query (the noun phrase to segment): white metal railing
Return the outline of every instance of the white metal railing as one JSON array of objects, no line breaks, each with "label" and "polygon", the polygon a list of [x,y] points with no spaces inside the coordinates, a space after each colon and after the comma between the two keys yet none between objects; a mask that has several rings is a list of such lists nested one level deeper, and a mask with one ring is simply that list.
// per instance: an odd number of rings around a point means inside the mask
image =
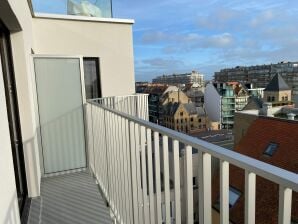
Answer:
[{"label": "white metal railing", "polygon": [[[173,191],[175,208],[174,217],[175,223],[193,223],[194,211],[193,199],[194,195],[192,175],[192,149],[197,149],[199,156],[199,207],[197,213],[199,217],[199,223],[212,224],[211,189],[211,157],[220,159],[220,217],[221,223],[229,224],[229,163],[245,170],[245,224],[255,224],[256,176],[262,177],[279,185],[279,224],[289,224],[291,219],[291,209],[292,191],[298,191],[298,175],[293,173],[201,140],[146,121],[97,103],[87,103],[86,108],[89,154],[89,163],[109,204],[119,223],[162,223],[162,213],[161,204],[165,203],[165,217],[166,223],[171,223],[170,203]],[[184,143],[185,169],[184,174],[180,174],[179,163],[179,143]],[[170,189],[170,172],[174,172],[173,190]],[[172,149],[171,163],[173,166],[169,168],[169,145]]]},{"label": "white metal railing", "polygon": [[133,95],[117,96],[113,96],[89,100],[89,102],[94,102],[107,107],[113,109],[117,110],[144,120],[149,120],[148,99],[148,94],[131,94]]}]

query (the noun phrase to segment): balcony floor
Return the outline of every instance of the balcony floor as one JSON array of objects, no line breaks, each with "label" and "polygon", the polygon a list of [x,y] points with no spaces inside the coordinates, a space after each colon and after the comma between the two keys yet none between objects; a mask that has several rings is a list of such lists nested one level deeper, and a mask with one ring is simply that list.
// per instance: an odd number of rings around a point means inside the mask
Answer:
[{"label": "balcony floor", "polygon": [[109,213],[109,210],[93,178],[88,171],[62,175],[53,177],[43,178],[41,182],[41,197],[32,200],[28,223],[33,224],[76,224],[89,223],[87,224],[99,223],[103,224],[107,223],[111,224],[112,220]]}]

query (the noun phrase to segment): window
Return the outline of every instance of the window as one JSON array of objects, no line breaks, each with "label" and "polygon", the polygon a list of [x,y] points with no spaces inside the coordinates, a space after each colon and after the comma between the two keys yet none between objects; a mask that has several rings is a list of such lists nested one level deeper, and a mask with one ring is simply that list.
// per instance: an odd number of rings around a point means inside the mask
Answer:
[{"label": "window", "polygon": [[230,208],[233,207],[239,198],[241,194],[238,190],[230,186],[229,189],[229,206]]},{"label": "window", "polygon": [[271,101],[271,97],[269,95],[267,98],[268,103],[269,102]]},{"label": "window", "polygon": [[285,96],[285,101],[288,101],[288,96]]},{"label": "window", "polygon": [[180,116],[183,116],[183,112],[180,112]]},{"label": "window", "polygon": [[273,95],[271,98],[272,103],[273,102],[275,101],[275,97]]},{"label": "window", "polygon": [[283,95],[282,100],[283,101],[285,101],[285,97]]},{"label": "window", "polygon": [[272,143],[272,142],[268,144],[265,151],[264,150],[264,154],[269,156],[273,156],[273,155],[276,151],[278,147],[278,144],[274,143]]},{"label": "window", "polygon": [[[241,195],[241,192],[239,191],[235,188],[231,186],[229,188],[229,208],[232,208],[237,202]],[[213,206],[213,207],[219,211],[220,209],[220,200],[218,197],[218,199]]]},{"label": "window", "polygon": [[199,118],[198,121],[201,122],[201,118]]},{"label": "window", "polygon": [[183,123],[183,119],[181,119],[181,123]]},{"label": "window", "polygon": [[90,99],[99,98],[101,97],[101,87],[99,71],[99,59],[97,58],[91,58],[87,57],[89,58],[83,58],[84,72],[85,89],[86,95],[86,99]]},{"label": "window", "polygon": [[193,122],[193,118],[189,118],[191,119],[189,120]]}]

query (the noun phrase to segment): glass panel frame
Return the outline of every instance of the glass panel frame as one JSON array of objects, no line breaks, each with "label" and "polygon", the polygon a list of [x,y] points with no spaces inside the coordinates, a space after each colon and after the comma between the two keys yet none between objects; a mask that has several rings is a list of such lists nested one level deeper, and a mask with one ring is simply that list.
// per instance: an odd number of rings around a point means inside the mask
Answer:
[{"label": "glass panel frame", "polygon": [[31,6],[34,13],[40,13],[57,15],[74,16],[83,16],[99,18],[113,18],[113,13],[112,0],[31,0]]},{"label": "glass panel frame", "polygon": [[[86,103],[85,87],[84,82],[83,58],[82,56],[73,56],[51,55],[47,55],[33,54],[31,55],[32,61],[32,65],[33,69],[32,73],[33,85],[35,89],[33,93],[35,99],[34,100],[35,105],[34,106],[36,114],[38,114],[37,123],[37,127],[39,128],[39,132],[40,154],[40,160],[42,171],[42,175],[45,176],[52,173],[56,173],[56,172],[51,172],[47,172],[45,168],[45,164],[43,152],[42,138],[42,134],[40,126],[41,124],[40,115],[40,111],[38,97],[38,90],[37,83],[35,66],[34,61],[36,59],[75,59],[79,60],[79,71],[80,75],[79,79],[80,83],[80,91],[82,103],[81,102],[82,107],[83,133],[83,143],[82,143],[84,147],[84,165],[81,167],[74,168],[74,169],[78,169],[85,168],[88,166],[88,155],[86,143],[86,137],[85,116],[85,111],[84,106]],[[58,173],[66,171],[72,169],[68,169],[64,170],[58,171],[57,172]]]}]

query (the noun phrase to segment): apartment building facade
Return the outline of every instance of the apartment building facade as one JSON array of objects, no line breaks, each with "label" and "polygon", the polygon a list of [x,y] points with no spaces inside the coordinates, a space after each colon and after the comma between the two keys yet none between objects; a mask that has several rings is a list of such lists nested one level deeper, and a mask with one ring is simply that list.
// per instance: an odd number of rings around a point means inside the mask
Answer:
[{"label": "apartment building facade", "polygon": [[[40,185],[41,177],[54,172],[87,166],[84,146],[83,125],[83,105],[84,99],[87,94],[91,98],[114,95],[134,94],[134,69],[133,62],[132,29],[133,20],[126,20],[110,18],[92,17],[85,14],[79,16],[64,14],[44,14],[26,1],[5,0],[0,2],[1,54],[1,88],[1,162],[1,178],[6,184],[1,187],[0,223],[19,223],[26,206],[28,198],[40,196]],[[67,158],[67,152],[71,147],[61,149],[62,154],[57,151],[56,157],[48,154],[43,150],[50,149],[53,145],[50,135],[65,134],[69,128],[77,129],[76,136],[68,137],[69,141],[73,138],[77,139],[73,151],[68,151],[77,155],[72,158]],[[86,94],[83,79],[84,68],[86,77]],[[65,116],[65,112],[74,110],[70,116]],[[69,123],[71,119],[77,119],[73,124]],[[63,166],[61,162],[62,158],[66,160]],[[46,124],[53,120],[51,126]],[[115,78],[120,82],[114,83]],[[66,0],[63,7],[67,7]],[[57,150],[60,146],[56,145]],[[65,124],[69,125],[68,129]]]},{"label": "apartment building facade", "polygon": [[166,104],[163,108],[164,113],[163,114],[164,126],[177,131],[189,134],[198,132],[205,131],[207,130],[208,120],[206,113],[203,107],[196,107],[194,103],[181,103],[175,102],[177,103],[170,103]]},{"label": "apartment building facade", "polygon": [[298,62],[279,62],[281,63],[263,65],[249,66],[238,66],[234,68],[229,68],[220,70],[219,72],[215,72],[214,77],[215,81],[220,82],[226,82],[237,81],[243,83],[253,83],[255,87],[263,88],[267,86],[270,81],[276,74],[280,74],[289,86],[293,92],[293,95],[298,95]]},{"label": "apartment building facade", "polygon": [[228,82],[226,83],[210,83],[206,86],[205,95],[205,106],[208,116],[212,121],[216,121],[220,123],[223,129],[228,129],[233,128],[235,111],[241,110],[247,105],[249,96],[247,91],[240,84],[236,82]]},{"label": "apartment building facade", "polygon": [[192,71],[192,73],[179,74],[167,75],[158,76],[151,81],[154,83],[159,83],[172,85],[187,84],[197,83],[202,86],[204,86],[204,75],[199,73],[195,71]]}]

